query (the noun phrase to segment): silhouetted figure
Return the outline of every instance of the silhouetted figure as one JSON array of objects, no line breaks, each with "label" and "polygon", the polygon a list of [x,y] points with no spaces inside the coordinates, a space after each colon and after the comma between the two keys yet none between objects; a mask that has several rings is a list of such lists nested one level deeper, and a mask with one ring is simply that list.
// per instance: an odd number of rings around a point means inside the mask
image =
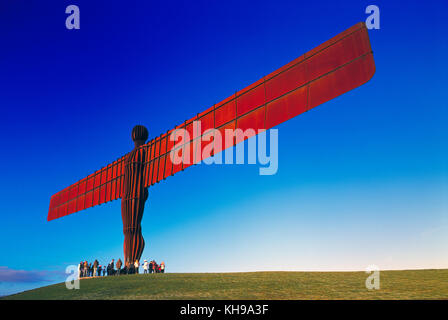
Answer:
[{"label": "silhouetted figure", "polygon": [[133,262],[140,259],[145,245],[141,230],[141,221],[143,216],[144,206],[148,196],[148,190],[144,186],[144,181],[143,177],[144,165],[146,154],[145,148],[140,148],[145,143],[148,138],[148,131],[145,126],[137,125],[132,129],[132,139],[135,145],[134,149],[127,155],[124,162],[123,189],[121,209],[123,223],[124,243],[124,249],[125,261],[129,261]]},{"label": "silhouetted figure", "polygon": [[110,269],[110,275],[114,275],[115,271],[114,273],[115,270],[114,269],[115,266],[114,259],[112,259],[109,265]]}]

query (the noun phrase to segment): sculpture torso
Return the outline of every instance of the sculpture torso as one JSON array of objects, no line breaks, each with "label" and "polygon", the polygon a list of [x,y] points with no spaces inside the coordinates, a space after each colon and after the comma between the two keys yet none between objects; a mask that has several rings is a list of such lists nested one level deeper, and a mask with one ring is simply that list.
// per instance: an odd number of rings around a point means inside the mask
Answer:
[{"label": "sculpture torso", "polygon": [[144,187],[143,175],[144,167],[144,163],[146,156],[145,148],[138,147],[134,149],[127,155],[124,166],[124,173],[123,180],[124,178],[123,189],[123,195],[122,199],[127,199],[138,198],[147,195],[147,188]]}]

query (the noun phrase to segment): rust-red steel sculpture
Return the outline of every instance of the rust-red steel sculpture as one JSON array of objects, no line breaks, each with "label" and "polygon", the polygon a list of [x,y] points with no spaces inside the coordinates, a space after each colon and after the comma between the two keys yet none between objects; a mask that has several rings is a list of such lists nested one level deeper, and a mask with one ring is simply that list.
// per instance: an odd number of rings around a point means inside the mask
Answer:
[{"label": "rust-red steel sculpture", "polygon": [[135,148],[124,158],[123,189],[123,193],[121,205],[124,239],[124,254],[125,262],[133,263],[141,257],[145,245],[141,230],[141,221],[143,216],[144,206],[148,196],[148,191],[144,184],[143,175],[147,149],[142,147],[148,138],[148,131],[144,126],[138,125],[132,129],[132,138],[135,144]]},{"label": "rust-red steel sculpture", "polygon": [[[207,129],[215,128],[221,132],[223,138],[225,129],[246,129],[251,128],[257,131],[271,128],[359,86],[367,82],[375,73],[374,61],[366,26],[360,22],[310,51],[252,84],[163,134],[144,144],[145,130],[140,127],[134,128],[133,138],[136,142],[136,148],[131,152],[57,193],[51,197],[47,220],[52,220],[101,204],[117,199],[122,198],[122,211],[125,239],[125,257],[132,261],[140,258],[144,246],[140,225],[147,194],[147,188],[201,160],[203,144],[199,149],[196,141],[186,141],[184,146],[176,144],[177,149],[189,146],[191,162],[177,164],[172,161],[170,155],[175,143],[168,138],[174,130],[183,128],[193,137],[193,121],[201,121],[201,131],[196,139],[201,139]],[[215,154],[248,138],[234,139],[233,144],[217,143],[214,150]]]}]

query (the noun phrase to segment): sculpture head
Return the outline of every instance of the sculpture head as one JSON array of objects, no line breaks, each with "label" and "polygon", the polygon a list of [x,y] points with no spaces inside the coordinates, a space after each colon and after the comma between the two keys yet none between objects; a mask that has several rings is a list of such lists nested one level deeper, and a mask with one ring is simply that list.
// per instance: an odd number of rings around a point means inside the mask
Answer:
[{"label": "sculpture head", "polygon": [[138,147],[146,143],[147,138],[148,140],[148,134],[149,136],[148,130],[145,126],[141,125],[136,125],[132,130],[132,140],[134,141],[135,147]]}]

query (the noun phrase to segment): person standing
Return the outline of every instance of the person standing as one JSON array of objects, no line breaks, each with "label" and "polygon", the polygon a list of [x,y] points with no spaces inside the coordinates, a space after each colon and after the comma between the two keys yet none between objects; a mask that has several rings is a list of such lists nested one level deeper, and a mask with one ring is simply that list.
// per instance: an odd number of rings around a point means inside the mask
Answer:
[{"label": "person standing", "polygon": [[130,274],[130,265],[129,260],[126,260],[125,267],[125,272],[126,274]]},{"label": "person standing", "polygon": [[134,265],[135,269],[135,273],[138,274],[139,272],[139,268],[140,264],[138,259],[136,260],[135,261]]},{"label": "person standing", "polygon": [[95,278],[98,274],[97,273],[99,263],[97,259],[96,258],[93,264],[93,275]]},{"label": "person standing", "polygon": [[120,258],[119,258],[116,264],[117,271],[117,275],[120,275],[121,273],[122,262]]},{"label": "person standing", "polygon": [[88,275],[88,266],[87,261],[84,261],[83,270],[83,277],[87,277]]},{"label": "person standing", "polygon": [[161,273],[164,273],[165,271],[165,264],[162,260],[160,267]]},{"label": "person standing", "polygon": [[134,265],[135,273],[139,274],[138,273],[140,265],[140,262],[137,260],[135,260]]},{"label": "person standing", "polygon": [[148,272],[149,265],[147,261],[148,260],[144,260],[143,268],[144,270],[144,274],[147,274]]},{"label": "person standing", "polygon": [[114,275],[114,274],[115,268],[114,270],[115,264],[114,259],[112,259],[112,261],[110,263],[110,275]]}]

